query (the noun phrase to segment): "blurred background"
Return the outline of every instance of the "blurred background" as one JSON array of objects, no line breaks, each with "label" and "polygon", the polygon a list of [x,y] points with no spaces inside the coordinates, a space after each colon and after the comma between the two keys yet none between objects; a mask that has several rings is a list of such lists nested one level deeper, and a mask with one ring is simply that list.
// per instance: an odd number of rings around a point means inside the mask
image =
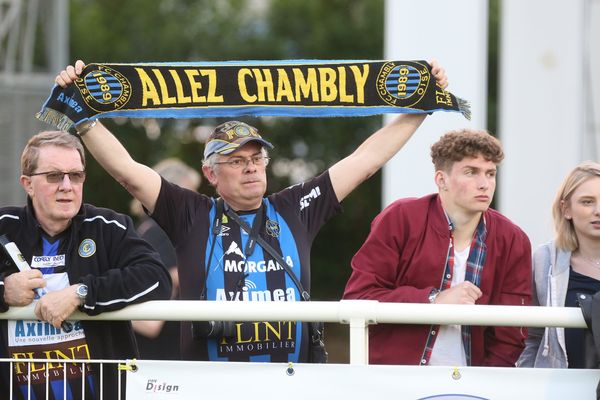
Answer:
[{"label": "blurred background", "polygon": [[[420,2],[371,0],[0,0],[0,205],[23,204],[26,196],[18,185],[20,153],[31,134],[48,128],[33,118],[50,92],[56,73],[75,60],[112,63],[245,60],[258,59],[439,59],[448,71],[452,92],[473,102],[474,116],[470,123],[458,116],[433,115],[401,154],[385,170],[368,180],[343,202],[344,212],[325,225],[316,240],[312,252],[312,291],[314,300],[339,300],[350,271],[350,259],[367,236],[371,220],[385,204],[402,195],[420,195],[433,190],[432,171],[427,148],[450,126],[473,126],[499,135],[509,156],[501,172],[496,206],[526,230],[535,246],[552,237],[549,207],[562,176],[582,159],[597,158],[597,145],[600,85],[596,76],[600,40],[597,27],[599,0],[558,1],[474,0],[424,0]],[[383,118],[240,118],[258,128],[275,146],[269,171],[269,193],[316,175],[351,152],[383,123]],[[119,119],[104,121],[137,160],[150,166],[167,157],[177,157],[200,171],[204,139],[221,120]],[[84,201],[129,214],[130,195],[90,158]],[[328,326],[328,344],[332,362],[347,362],[348,327],[335,324]],[[199,191],[213,196],[212,188],[204,183]]]}]

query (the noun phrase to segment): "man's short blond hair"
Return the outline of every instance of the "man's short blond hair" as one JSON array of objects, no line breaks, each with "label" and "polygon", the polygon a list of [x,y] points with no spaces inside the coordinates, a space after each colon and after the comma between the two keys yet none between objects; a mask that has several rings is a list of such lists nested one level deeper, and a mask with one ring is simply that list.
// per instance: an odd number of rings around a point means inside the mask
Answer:
[{"label": "man's short blond hair", "polygon": [[79,152],[84,171],[86,165],[84,148],[79,138],[64,131],[43,131],[30,138],[23,151],[21,157],[21,173],[24,175],[30,175],[36,171],[38,163],[40,148],[47,146],[55,146],[67,148],[73,148]]}]

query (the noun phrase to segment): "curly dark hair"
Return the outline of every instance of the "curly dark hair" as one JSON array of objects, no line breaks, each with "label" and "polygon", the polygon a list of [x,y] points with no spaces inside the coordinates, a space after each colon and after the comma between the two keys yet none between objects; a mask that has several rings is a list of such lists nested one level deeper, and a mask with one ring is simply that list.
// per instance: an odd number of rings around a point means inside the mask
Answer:
[{"label": "curly dark hair", "polygon": [[487,160],[498,164],[503,160],[504,156],[500,141],[485,131],[469,129],[461,129],[463,130],[451,131],[445,134],[435,143],[431,147],[431,158],[436,170],[442,170],[448,172],[454,163],[462,160],[466,157],[476,157],[480,155]]}]

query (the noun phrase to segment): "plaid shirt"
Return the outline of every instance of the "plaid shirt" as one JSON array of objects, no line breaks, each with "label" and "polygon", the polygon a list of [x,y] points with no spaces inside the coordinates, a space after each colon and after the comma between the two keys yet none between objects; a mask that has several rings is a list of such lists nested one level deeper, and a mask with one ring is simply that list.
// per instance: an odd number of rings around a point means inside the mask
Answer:
[{"label": "plaid shirt", "polygon": [[[469,254],[466,265],[465,281],[469,281],[478,287],[480,286],[481,277],[486,256],[486,250],[485,239],[487,234],[485,218],[482,216],[471,243]],[[451,285],[451,280],[454,270],[453,223],[448,219],[448,224],[450,232],[450,239],[444,274],[441,281],[440,290],[450,289]],[[429,331],[427,341],[421,359],[420,365],[428,365],[440,325],[431,325]],[[471,366],[471,327],[467,325],[462,325],[461,329],[462,333],[462,339],[466,357],[467,365]]]}]

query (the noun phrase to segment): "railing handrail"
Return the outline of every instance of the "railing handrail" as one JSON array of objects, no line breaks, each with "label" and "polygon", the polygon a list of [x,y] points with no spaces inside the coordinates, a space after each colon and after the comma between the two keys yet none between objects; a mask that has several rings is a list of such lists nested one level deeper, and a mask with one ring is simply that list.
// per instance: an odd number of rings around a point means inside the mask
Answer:
[{"label": "railing handrail", "polygon": [[[119,311],[106,312],[93,317],[78,311],[73,314],[70,319],[77,320],[152,320],[179,321],[214,320],[248,321],[269,320],[298,320],[311,322],[318,321],[347,324],[353,319],[363,319],[366,324],[383,323],[416,324],[459,324],[472,325],[541,327],[552,326],[574,328],[586,328],[580,308],[558,307],[476,305],[455,305],[403,303],[386,303],[369,300],[316,301],[306,302],[238,302],[171,300],[169,301],[153,301],[129,306]],[[15,320],[27,320],[36,319],[33,304],[25,307],[11,307],[6,313],[0,313],[0,319]]]},{"label": "railing handrail", "polygon": [[[507,326],[542,327],[551,326],[575,328],[584,328],[586,326],[580,308],[482,305],[454,305],[399,303],[385,303],[369,300],[344,300],[336,302],[313,301],[307,302],[286,302],[192,301],[173,300],[169,301],[152,301],[127,307],[118,311],[108,312],[92,317],[78,311],[71,316],[71,320],[156,320],[179,321],[227,320],[234,321],[302,321],[313,322],[318,321],[348,324],[350,329],[350,364],[368,364],[368,325],[378,323],[421,324],[457,324],[491,326]],[[4,313],[0,313],[0,318],[12,320],[30,320],[35,319],[33,304],[26,307],[13,307]]]}]

